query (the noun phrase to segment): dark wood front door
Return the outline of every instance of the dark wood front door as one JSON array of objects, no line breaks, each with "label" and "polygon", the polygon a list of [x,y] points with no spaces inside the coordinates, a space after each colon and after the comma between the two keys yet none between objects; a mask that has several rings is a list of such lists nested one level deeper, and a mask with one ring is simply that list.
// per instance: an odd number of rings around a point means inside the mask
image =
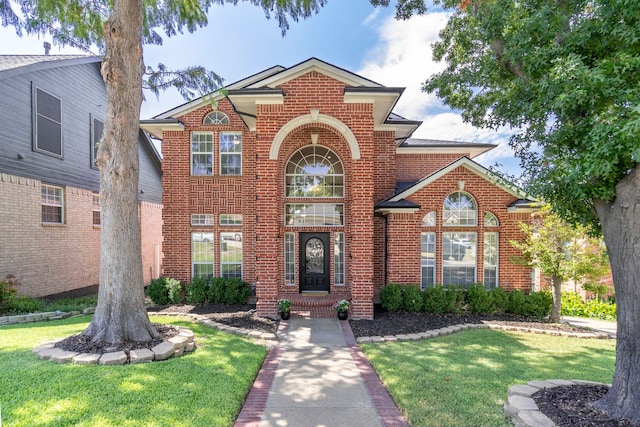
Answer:
[{"label": "dark wood front door", "polygon": [[300,250],[299,258],[300,262],[300,291],[324,291],[329,292],[330,288],[330,258],[329,233],[299,233],[300,242],[299,246]]}]

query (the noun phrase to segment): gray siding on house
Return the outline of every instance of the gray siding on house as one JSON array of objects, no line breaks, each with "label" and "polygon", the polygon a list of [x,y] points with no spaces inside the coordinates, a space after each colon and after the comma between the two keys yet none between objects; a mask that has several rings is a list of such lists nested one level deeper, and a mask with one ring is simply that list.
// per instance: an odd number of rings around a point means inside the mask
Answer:
[{"label": "gray siding on house", "polygon": [[[91,114],[104,121],[106,108],[106,93],[100,72],[100,62],[37,69],[20,74],[12,73],[7,77],[0,76],[0,172],[37,179],[51,184],[76,186],[94,191],[99,191],[99,171],[91,167],[90,153],[91,147]],[[63,159],[33,150],[32,137],[32,86],[43,90],[61,100],[62,118]]]},{"label": "gray siding on house", "polygon": [[[12,69],[0,72],[0,172],[40,180],[46,183],[63,186],[72,186],[99,192],[99,170],[91,166],[91,120],[96,118],[104,122],[106,115],[106,92],[100,71],[100,61],[91,62],[89,57],[69,65],[69,60],[62,60]],[[32,92],[37,87],[61,100],[62,118],[63,158],[61,159],[33,149]],[[161,168],[158,156],[145,134],[140,130],[139,139],[139,158],[140,164],[139,199],[160,204],[162,200]]]}]

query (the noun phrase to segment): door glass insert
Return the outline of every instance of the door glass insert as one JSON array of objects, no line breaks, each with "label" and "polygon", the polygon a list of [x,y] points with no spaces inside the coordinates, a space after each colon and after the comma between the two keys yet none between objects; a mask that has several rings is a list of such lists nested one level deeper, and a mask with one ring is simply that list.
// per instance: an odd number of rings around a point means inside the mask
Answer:
[{"label": "door glass insert", "polygon": [[324,270],[324,245],[321,239],[317,238],[312,238],[307,241],[306,246],[306,272],[309,274],[323,274]]}]

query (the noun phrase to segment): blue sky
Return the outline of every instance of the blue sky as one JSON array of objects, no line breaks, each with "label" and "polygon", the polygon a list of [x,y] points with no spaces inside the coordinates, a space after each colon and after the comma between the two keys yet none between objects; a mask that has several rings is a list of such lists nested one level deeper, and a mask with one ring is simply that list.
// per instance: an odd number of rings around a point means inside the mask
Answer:
[{"label": "blue sky", "polygon": [[[447,21],[448,13],[435,9],[423,16],[418,16],[406,21],[395,21],[393,8],[373,8],[367,0],[329,0],[319,13],[309,19],[290,23],[290,28],[284,39],[275,19],[267,20],[262,9],[242,2],[237,5],[215,6],[208,12],[209,24],[192,34],[185,34],[165,40],[163,46],[144,46],[145,64],[154,65],[160,62],[173,69],[191,65],[202,65],[223,77],[228,84],[276,65],[290,67],[311,57],[315,57],[387,86],[407,88],[394,111],[407,118],[424,122],[412,136],[421,138],[493,143],[499,146],[475,160],[486,166],[501,163],[501,169],[515,174],[518,170],[518,164],[507,144],[509,134],[508,130],[498,132],[476,129],[462,122],[459,114],[445,106],[433,95],[422,92],[419,87],[430,75],[442,69],[443,65],[433,62],[431,55],[431,44],[438,39],[438,33]],[[11,28],[0,28],[0,54],[40,54],[44,52],[42,44],[47,38],[18,38]],[[142,108],[141,118],[148,118],[186,102],[178,93],[170,91],[161,94],[159,100],[152,94],[145,94],[146,100]],[[71,49],[54,46],[50,54],[76,53]]]}]

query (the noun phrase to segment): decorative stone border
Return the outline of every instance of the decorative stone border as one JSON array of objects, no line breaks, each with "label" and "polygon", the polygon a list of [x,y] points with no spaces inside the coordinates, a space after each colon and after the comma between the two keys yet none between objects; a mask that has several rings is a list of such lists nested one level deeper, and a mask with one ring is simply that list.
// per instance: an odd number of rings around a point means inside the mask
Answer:
[{"label": "decorative stone border", "polygon": [[41,360],[49,360],[56,363],[68,363],[92,365],[122,365],[127,363],[131,364],[166,360],[172,357],[177,357],[181,356],[186,352],[191,352],[195,350],[194,333],[187,328],[179,327],[180,331],[178,335],[165,340],[151,349],[145,349],[131,350],[128,355],[123,351],[98,354],[79,353],[55,348],[55,345],[59,340],[46,343],[36,347],[33,351]]},{"label": "decorative stone border", "polygon": [[72,316],[84,314],[92,314],[95,312],[95,308],[87,308],[82,311],[63,312],[59,311],[50,312],[34,313],[10,316],[4,316],[0,317],[0,325],[20,324],[41,321],[48,321],[64,319]]},{"label": "decorative stone border", "polygon": [[389,341],[397,341],[416,340],[448,335],[466,329],[483,329],[488,328],[501,330],[536,333],[547,334],[557,336],[584,338],[595,338],[604,339],[611,338],[607,333],[595,331],[591,332],[572,332],[511,326],[498,324],[490,322],[484,322],[480,324],[460,324],[419,333],[382,336],[360,337],[356,339],[358,344],[365,343],[373,343]]},{"label": "decorative stone border", "polygon": [[531,396],[535,393],[541,390],[548,389],[560,386],[587,385],[607,385],[597,382],[579,380],[572,380],[553,379],[544,381],[536,380],[530,381],[526,384],[520,384],[509,387],[507,400],[504,404],[504,412],[507,417],[510,417],[513,423],[517,427],[556,427],[555,423],[541,412]]}]

